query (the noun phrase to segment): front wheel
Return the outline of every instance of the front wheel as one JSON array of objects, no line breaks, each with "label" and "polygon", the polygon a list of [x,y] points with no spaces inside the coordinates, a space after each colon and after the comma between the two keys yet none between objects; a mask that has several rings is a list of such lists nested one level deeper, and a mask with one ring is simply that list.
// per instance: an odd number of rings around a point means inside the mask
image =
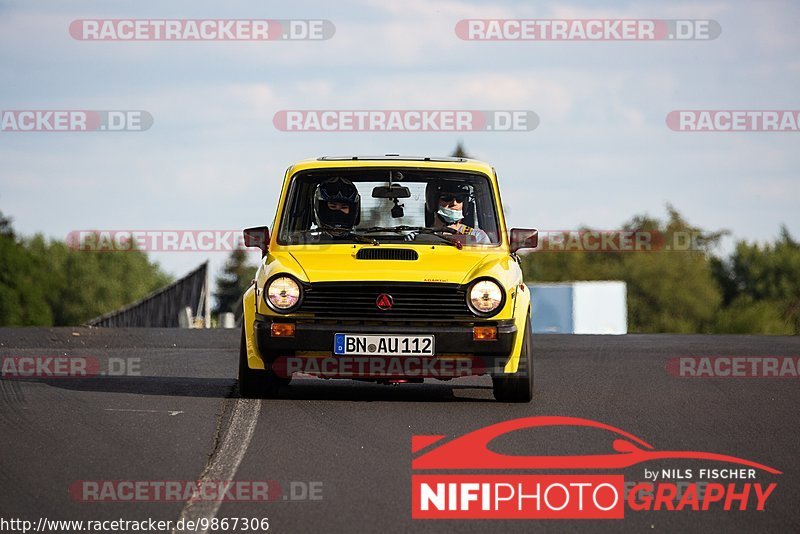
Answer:
[{"label": "front wheel", "polygon": [[494,398],[499,402],[527,403],[531,401],[533,396],[533,365],[531,345],[530,319],[526,319],[525,329],[517,372],[512,374],[505,374],[492,377]]},{"label": "front wheel", "polygon": [[250,369],[247,362],[247,353],[244,327],[242,327],[242,332],[240,345],[239,368],[238,374],[240,395],[244,398],[269,398],[276,397],[281,380],[270,370]]}]

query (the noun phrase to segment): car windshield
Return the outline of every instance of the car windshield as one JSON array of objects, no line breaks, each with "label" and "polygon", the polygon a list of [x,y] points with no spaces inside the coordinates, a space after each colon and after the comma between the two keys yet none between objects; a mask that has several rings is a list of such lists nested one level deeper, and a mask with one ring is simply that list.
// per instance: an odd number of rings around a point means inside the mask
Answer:
[{"label": "car windshield", "polygon": [[300,173],[293,178],[281,220],[278,238],[280,244],[347,243],[397,243],[465,246],[490,246],[499,244],[498,220],[491,183],[485,175],[461,172],[412,169],[327,169]]}]

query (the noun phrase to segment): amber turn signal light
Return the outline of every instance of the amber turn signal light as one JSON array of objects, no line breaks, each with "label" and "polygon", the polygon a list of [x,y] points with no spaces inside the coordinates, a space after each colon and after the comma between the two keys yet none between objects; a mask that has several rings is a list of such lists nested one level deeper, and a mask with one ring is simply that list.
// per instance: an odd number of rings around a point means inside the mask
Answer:
[{"label": "amber turn signal light", "polygon": [[295,323],[271,323],[271,337],[294,337],[295,333]]},{"label": "amber turn signal light", "polygon": [[493,326],[474,326],[473,329],[473,340],[479,341],[496,340],[497,338],[497,328]]}]

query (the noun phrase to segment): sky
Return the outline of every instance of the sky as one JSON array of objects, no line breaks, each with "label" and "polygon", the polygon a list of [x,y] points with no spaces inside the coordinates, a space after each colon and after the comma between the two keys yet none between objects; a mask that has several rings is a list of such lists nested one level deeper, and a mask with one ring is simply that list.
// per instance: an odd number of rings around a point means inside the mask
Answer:
[{"label": "sky", "polygon": [[[669,202],[692,224],[708,230],[729,229],[728,251],[735,239],[767,241],[777,236],[781,223],[800,236],[800,132],[675,132],[665,125],[668,112],[683,109],[797,110],[800,67],[799,3],[790,1],[584,2],[513,2],[340,0],[336,2],[86,1],[0,1],[0,107],[4,110],[44,109],[145,110],[154,117],[151,129],[138,132],[0,132],[0,211],[12,218],[17,233],[64,239],[70,231],[85,229],[235,229],[272,223],[284,170],[296,160],[323,155],[381,154],[448,155],[460,140],[471,155],[497,168],[509,226],[561,230],[581,228],[615,229],[638,213],[664,218]],[[283,132],[272,124],[277,111],[296,109],[427,109],[532,110],[541,120],[536,130],[515,132]],[[70,37],[69,23],[80,18],[124,19],[327,19],[336,27],[332,39],[321,41],[186,42],[160,41],[130,42],[81,41]],[[680,41],[492,42],[459,40],[454,24],[466,18],[561,19],[714,19],[723,30],[715,40]],[[159,252],[150,254],[166,271],[178,277],[209,258],[215,271],[225,262],[226,253]]]}]

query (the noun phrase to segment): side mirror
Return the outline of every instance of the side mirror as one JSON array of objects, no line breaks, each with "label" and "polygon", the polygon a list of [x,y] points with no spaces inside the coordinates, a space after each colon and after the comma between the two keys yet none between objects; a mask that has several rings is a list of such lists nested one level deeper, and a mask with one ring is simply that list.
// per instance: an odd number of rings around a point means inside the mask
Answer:
[{"label": "side mirror", "polygon": [[372,193],[373,198],[395,199],[406,198],[411,198],[411,193],[408,187],[396,185],[390,186],[378,186],[373,188]]},{"label": "side mirror", "polygon": [[264,226],[246,228],[243,232],[244,244],[247,247],[259,248],[262,252],[262,257],[267,255],[269,247],[269,240],[270,240],[268,227]]},{"label": "side mirror", "polygon": [[538,231],[535,229],[515,229],[510,230],[510,251],[514,253],[521,249],[530,248],[536,248],[538,244]]}]

